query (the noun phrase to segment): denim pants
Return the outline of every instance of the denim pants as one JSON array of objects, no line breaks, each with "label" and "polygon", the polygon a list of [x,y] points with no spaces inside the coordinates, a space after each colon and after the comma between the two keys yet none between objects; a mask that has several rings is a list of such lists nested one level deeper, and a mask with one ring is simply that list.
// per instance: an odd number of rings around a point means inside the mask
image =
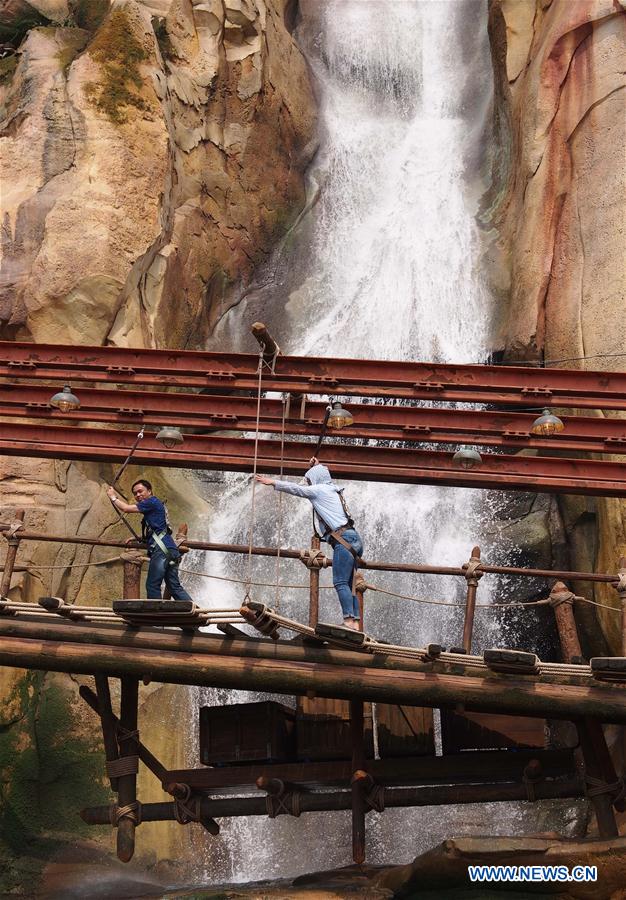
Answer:
[{"label": "denim pants", "polygon": [[170,565],[170,558],[163,553],[160,548],[154,547],[149,550],[150,559],[146,582],[146,591],[147,599],[161,599],[161,586],[164,579],[173,599],[182,600],[192,600],[189,595],[182,586],[179,579],[178,566],[180,555],[177,550],[170,550],[171,558],[176,561]]},{"label": "denim pants", "polygon": [[[352,592],[353,575],[357,567],[357,562],[353,554],[332,537],[330,541],[333,551],[332,569],[333,573],[333,584],[337,592],[344,618],[360,619],[360,614],[358,598]],[[341,537],[354,548],[360,557],[363,551],[363,546],[361,538],[355,529],[351,528],[342,533]]]}]

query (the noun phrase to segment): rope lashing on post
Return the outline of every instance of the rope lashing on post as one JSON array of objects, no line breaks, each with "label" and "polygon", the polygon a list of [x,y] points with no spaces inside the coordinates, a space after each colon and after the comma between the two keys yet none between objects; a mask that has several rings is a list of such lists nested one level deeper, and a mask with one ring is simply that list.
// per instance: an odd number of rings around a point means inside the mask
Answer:
[{"label": "rope lashing on post", "polygon": [[15,536],[19,530],[24,529],[25,524],[21,519],[16,519],[9,522],[8,530],[4,534],[6,539],[9,540]]},{"label": "rope lashing on post", "polygon": [[[300,560],[308,569],[319,569],[331,566],[332,564],[321,549],[315,550],[309,548],[300,551]],[[309,589],[309,585],[299,585],[298,587]]]},{"label": "rope lashing on post", "polygon": [[466,580],[475,579],[479,579],[485,574],[481,567],[482,563],[480,558],[472,556],[469,561],[463,564],[462,567]]},{"label": "rope lashing on post", "polygon": [[268,817],[273,819],[282,814],[290,815],[299,818],[301,814],[300,791],[288,791],[282,794],[266,794],[266,806]]},{"label": "rope lashing on post", "polygon": [[623,799],[626,795],[626,786],[623,778],[619,779],[615,782],[608,784],[604,780],[585,774],[585,794],[590,799],[606,794],[612,795],[611,799],[613,804]]},{"label": "rope lashing on post", "polygon": [[139,738],[139,732],[137,729],[131,730],[125,729],[119,722],[116,727],[116,735],[118,744],[128,741],[132,741],[138,744]]},{"label": "rope lashing on post", "polygon": [[111,778],[117,778],[126,775],[130,775],[137,774],[139,767],[139,755],[121,757],[115,760],[107,760],[105,764],[107,775]]},{"label": "rope lashing on post", "polygon": [[385,809],[385,789],[383,785],[375,784],[365,795],[365,801],[375,812],[382,813]]},{"label": "rope lashing on post", "polygon": [[122,807],[113,804],[109,809],[110,824],[113,826],[118,826],[121,820],[125,818],[131,819],[137,827],[142,821],[142,805],[140,801],[136,800]]},{"label": "rope lashing on post", "polygon": [[199,822],[201,815],[201,797],[198,795],[192,795],[185,799],[174,799],[174,815],[177,822],[183,826],[191,822]]}]

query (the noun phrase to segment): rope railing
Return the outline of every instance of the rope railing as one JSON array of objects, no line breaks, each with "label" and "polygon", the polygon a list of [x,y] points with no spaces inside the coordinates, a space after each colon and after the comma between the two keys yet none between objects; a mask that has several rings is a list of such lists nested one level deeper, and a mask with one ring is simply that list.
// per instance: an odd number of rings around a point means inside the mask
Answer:
[{"label": "rope railing", "polygon": [[[549,605],[550,598],[524,602],[514,601],[507,603],[475,603],[476,579],[485,574],[505,574],[520,577],[539,577],[577,581],[586,580],[610,584],[617,588],[620,599],[624,599],[625,576],[617,574],[545,570],[491,565],[480,560],[480,549],[475,547],[468,562],[458,567],[448,567],[364,561],[360,567],[367,570],[464,577],[468,586],[468,595],[464,602],[458,602],[410,595],[362,580],[359,589],[362,595],[367,590],[396,599],[428,605],[461,609],[465,609],[464,644],[470,645],[474,610],[519,610]],[[247,546],[190,541],[185,539],[178,544],[184,551],[194,549],[247,555],[246,578],[238,578],[192,569],[181,568],[181,574],[206,578],[242,586],[248,599],[252,588],[273,589],[277,594],[282,590],[310,590],[310,583],[281,583],[278,566],[281,558],[297,559],[310,570],[328,567],[331,562],[319,549],[304,549],[253,547],[251,529]],[[141,553],[142,545],[137,542],[126,543],[90,538],[40,534],[24,531],[23,520],[17,519],[11,523],[0,522],[0,534],[6,535],[9,545],[29,541],[47,540],[67,544],[88,544],[92,546],[116,546],[125,548],[122,553],[102,560],[64,563],[51,565],[35,564],[20,567],[21,571],[35,575],[45,570],[60,570],[108,565],[118,562],[132,562],[139,567],[148,558]],[[252,581],[251,564],[253,555],[272,556],[276,558],[276,577],[274,581]],[[623,614],[623,604],[615,606],[576,596],[578,602]],[[10,573],[5,571],[2,580],[7,594]],[[333,585],[318,585],[316,590],[334,590]],[[470,604],[469,591],[474,590],[474,596]],[[16,564],[14,552],[9,566]]]}]

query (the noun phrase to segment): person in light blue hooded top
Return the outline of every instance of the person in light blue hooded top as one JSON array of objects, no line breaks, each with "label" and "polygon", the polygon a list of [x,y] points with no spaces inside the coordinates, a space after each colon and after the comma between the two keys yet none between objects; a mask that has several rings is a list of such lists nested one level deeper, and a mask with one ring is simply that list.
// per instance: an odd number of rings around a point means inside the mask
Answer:
[{"label": "person in light blue hooded top", "polygon": [[[358,631],[360,614],[358,600],[353,591],[353,580],[363,548],[362,541],[346,511],[340,495],[342,489],[333,485],[329,469],[313,457],[305,477],[306,484],[298,484],[257,475],[256,480],[263,484],[273,486],[275,490],[305,498],[311,502],[322,538],[333,546],[333,583],[337,592],[343,615],[344,625]],[[338,536],[353,549],[350,550],[339,541]]]}]

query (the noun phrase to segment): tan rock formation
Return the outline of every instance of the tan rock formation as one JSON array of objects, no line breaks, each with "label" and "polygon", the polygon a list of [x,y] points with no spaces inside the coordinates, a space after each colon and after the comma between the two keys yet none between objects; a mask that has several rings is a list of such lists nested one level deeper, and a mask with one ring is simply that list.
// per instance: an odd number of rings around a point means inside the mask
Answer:
[{"label": "tan rock formation", "polygon": [[3,248],[0,275],[0,318],[4,335],[47,341],[139,345],[198,346],[210,326],[232,300],[232,288],[243,286],[296,216],[304,200],[302,175],[313,149],[314,105],[305,64],[284,24],[282,0],[234,0],[147,2],[120,0],[94,31],[76,3],[73,26],[32,28],[22,42],[18,66],[0,89],[0,104],[4,109],[2,176]]},{"label": "tan rock formation", "polygon": [[[196,348],[295,220],[304,202],[303,173],[314,150],[315,105],[304,61],[287,28],[289,0],[8,0],[0,5],[0,40],[7,40],[0,63],[0,196],[2,223],[0,246],[0,339],[23,339],[49,343]],[[11,518],[14,508],[25,507],[28,528],[56,533],[126,536],[103,492],[102,478],[112,476],[108,467],[2,458],[0,462],[0,519]],[[31,571],[14,575],[10,595],[33,601],[43,594],[63,594],[69,602],[103,603],[122,591],[120,565],[87,566],[117,554],[104,549],[23,543],[18,560]],[[185,689],[157,687],[146,692],[139,716],[148,745],[172,767],[198,761],[178,723],[189,714]],[[29,707],[29,674],[12,671],[0,684],[7,746],[33,746],[37,737]],[[159,495],[168,497],[172,522],[188,521],[191,536],[199,536],[196,523],[209,512],[183,473],[149,472]],[[174,859],[193,830],[157,824],[143,826],[137,851]],[[0,766],[0,797],[9,803],[7,784],[17,777],[12,761]],[[164,799],[151,775],[138,785],[145,799]],[[40,687],[59,695],[57,678]],[[76,791],[72,798],[73,809],[86,802]],[[142,473],[131,467],[123,486]],[[0,822],[0,858],[7,833]]]},{"label": "tan rock formation", "polygon": [[[623,298],[626,291],[626,169],[623,150],[626,143],[626,4],[620,0],[494,0],[490,5],[490,22],[496,74],[496,119],[505,149],[499,153],[499,182],[487,201],[498,238],[491,249],[496,281],[507,306],[502,321],[501,343],[508,359],[527,360],[540,359],[551,365],[603,370],[626,369],[626,340],[623,327]],[[588,504],[565,500],[563,506],[571,537],[572,563],[584,569],[591,561],[600,571],[614,571],[626,544],[624,504],[615,500],[597,502],[597,513],[590,512]],[[597,515],[598,547],[592,556],[575,534],[588,533],[588,515]],[[611,611],[599,612],[614,649],[619,649],[619,617]],[[595,590],[596,599],[616,604],[615,591],[601,587]]]}]

